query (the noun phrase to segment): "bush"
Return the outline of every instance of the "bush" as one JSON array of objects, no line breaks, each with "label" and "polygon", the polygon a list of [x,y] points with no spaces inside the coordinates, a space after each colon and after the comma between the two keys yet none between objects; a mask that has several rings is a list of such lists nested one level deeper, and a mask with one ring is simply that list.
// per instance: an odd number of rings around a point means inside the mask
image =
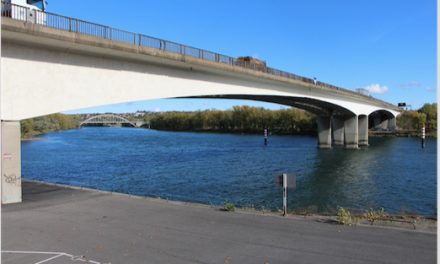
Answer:
[{"label": "bush", "polygon": [[229,202],[225,202],[223,205],[223,211],[234,212],[235,210],[235,206],[234,204]]},{"label": "bush", "polygon": [[373,221],[379,220],[384,218],[385,214],[384,208],[381,208],[381,210],[375,211],[374,208],[370,208],[368,212],[367,213],[367,220],[372,224],[375,222]]},{"label": "bush", "polygon": [[338,207],[337,218],[337,219],[339,223],[344,225],[351,224],[353,220],[351,214],[348,209],[346,209],[342,207]]}]

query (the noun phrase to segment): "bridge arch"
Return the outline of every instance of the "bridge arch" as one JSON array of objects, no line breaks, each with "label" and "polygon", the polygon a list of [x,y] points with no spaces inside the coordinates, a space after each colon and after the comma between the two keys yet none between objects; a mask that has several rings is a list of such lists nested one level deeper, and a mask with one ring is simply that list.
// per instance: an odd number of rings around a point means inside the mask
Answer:
[{"label": "bridge arch", "polygon": [[312,98],[308,97],[296,96],[280,96],[274,95],[240,94],[226,94],[222,95],[209,95],[201,96],[181,97],[179,98],[222,99],[233,99],[248,100],[265,102],[278,104],[298,108],[312,113],[316,115],[322,115],[327,116],[336,115],[349,116],[356,115],[354,112],[347,108],[337,104],[321,99]]},{"label": "bridge arch", "polygon": [[374,111],[369,114],[368,117],[369,128],[375,130],[394,130],[396,127],[396,115],[393,113],[387,110],[383,109],[379,109],[379,110]]},{"label": "bridge arch", "polygon": [[110,124],[108,125],[115,124],[128,124],[132,126],[133,127],[137,127],[136,124],[123,117],[117,115],[111,114],[103,114],[99,115],[93,116],[85,120],[80,123],[80,127],[89,124]]}]

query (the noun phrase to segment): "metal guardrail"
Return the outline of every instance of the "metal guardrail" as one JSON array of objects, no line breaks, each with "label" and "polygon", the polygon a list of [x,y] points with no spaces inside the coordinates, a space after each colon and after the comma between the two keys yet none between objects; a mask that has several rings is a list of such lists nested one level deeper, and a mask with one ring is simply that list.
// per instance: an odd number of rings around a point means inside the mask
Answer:
[{"label": "metal guardrail", "polygon": [[318,86],[350,93],[361,97],[375,100],[390,105],[380,100],[346,89],[284,71],[268,67],[263,67],[247,62],[241,61],[236,58],[221,54],[153,37],[135,33],[81,20],[52,13],[35,10],[22,6],[1,1],[1,16],[8,17],[17,20],[38,24],[43,26],[57,29],[91,36],[134,45],[156,49],[208,61],[235,66],[254,70],[267,73],[273,75],[317,85]]}]

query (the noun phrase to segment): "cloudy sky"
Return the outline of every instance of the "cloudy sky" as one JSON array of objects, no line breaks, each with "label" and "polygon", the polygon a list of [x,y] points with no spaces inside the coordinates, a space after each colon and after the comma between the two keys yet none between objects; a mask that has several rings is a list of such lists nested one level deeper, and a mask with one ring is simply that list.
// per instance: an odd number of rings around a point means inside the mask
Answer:
[{"label": "cloudy sky", "polygon": [[[233,56],[250,55],[266,61],[269,66],[307,77],[315,77],[319,80],[349,89],[366,89],[374,96],[392,103],[405,102],[415,109],[427,102],[435,102],[437,98],[436,53],[436,0],[409,0],[329,1],[325,0],[317,1],[241,1],[235,0],[213,1],[192,0],[178,1],[154,1],[116,0],[98,1],[78,0],[76,1],[49,1],[48,11],[165,39]],[[73,112],[130,112],[138,110],[160,111],[175,110],[194,110],[210,108],[224,109],[243,104],[261,106],[279,110],[279,105],[237,100],[170,99],[128,103],[80,110]]]}]

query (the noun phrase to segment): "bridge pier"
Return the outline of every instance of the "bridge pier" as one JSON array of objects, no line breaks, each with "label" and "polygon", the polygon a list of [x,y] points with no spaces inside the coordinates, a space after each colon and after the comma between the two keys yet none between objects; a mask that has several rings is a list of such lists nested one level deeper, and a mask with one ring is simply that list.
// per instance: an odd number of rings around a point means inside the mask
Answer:
[{"label": "bridge pier", "polygon": [[317,120],[318,138],[318,148],[331,148],[332,144],[331,129],[331,117],[329,116],[318,116],[316,120]]},{"label": "bridge pier", "polygon": [[344,144],[344,121],[342,117],[338,117],[334,116],[332,119],[332,129],[333,141],[333,145],[338,146],[343,146]]},{"label": "bridge pier", "polygon": [[1,173],[1,204],[17,203],[22,201],[21,174],[21,140],[20,121],[8,121],[2,120],[1,123]]},{"label": "bridge pier", "polygon": [[393,131],[396,130],[397,125],[396,124],[396,117],[393,117],[388,119],[388,124],[387,128],[389,131]]},{"label": "bridge pier", "polygon": [[345,139],[345,148],[350,149],[354,149],[358,148],[358,118],[355,114],[355,116],[347,118],[344,122]]},{"label": "bridge pier", "polygon": [[368,116],[364,115],[360,115],[358,119],[358,128],[359,132],[358,133],[358,145],[361,146],[368,146]]},{"label": "bridge pier", "polygon": [[380,116],[378,115],[374,115],[374,117],[372,119],[373,127],[374,129],[378,129],[382,128],[382,121]]},{"label": "bridge pier", "polygon": [[393,117],[385,116],[381,116],[377,114],[373,116],[372,121],[373,125],[372,127],[376,130],[383,130],[394,131],[396,128],[396,117],[392,116]]}]

